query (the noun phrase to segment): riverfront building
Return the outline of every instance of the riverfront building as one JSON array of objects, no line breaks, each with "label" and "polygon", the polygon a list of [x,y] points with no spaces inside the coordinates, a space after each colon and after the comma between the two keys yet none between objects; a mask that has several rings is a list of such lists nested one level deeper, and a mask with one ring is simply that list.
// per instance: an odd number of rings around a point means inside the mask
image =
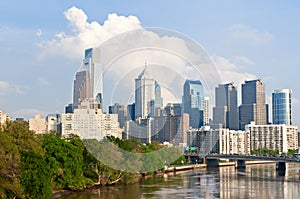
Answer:
[{"label": "riverfront building", "polygon": [[204,126],[198,129],[192,129],[188,130],[187,135],[187,145],[190,146],[197,147],[200,154],[214,153],[223,154],[250,154],[250,131],[240,131],[232,130],[225,128],[213,129],[208,126]]},{"label": "riverfront building", "polygon": [[279,153],[285,152],[286,153],[290,149],[298,149],[298,127],[296,126],[292,126],[284,124],[274,125],[256,125],[253,121],[250,125],[246,125],[246,130],[250,132],[250,142],[251,150],[256,150],[260,148],[265,148],[279,151]]}]

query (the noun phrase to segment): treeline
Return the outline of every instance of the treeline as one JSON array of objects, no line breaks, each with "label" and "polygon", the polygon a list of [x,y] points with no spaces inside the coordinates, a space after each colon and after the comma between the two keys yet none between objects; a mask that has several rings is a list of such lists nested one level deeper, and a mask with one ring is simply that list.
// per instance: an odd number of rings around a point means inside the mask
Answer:
[{"label": "treeline", "polygon": [[[85,144],[76,136],[72,136],[66,140],[62,138],[54,132],[46,135],[38,135],[29,130],[28,123],[23,121],[12,121],[5,124],[0,130],[0,198],[48,198],[52,195],[54,191],[65,190],[73,190],[84,189],[91,186],[98,185],[106,185],[118,183],[131,183],[136,181],[142,171],[153,172],[159,168],[163,169],[164,165],[174,162],[167,158],[178,155],[177,151],[170,149],[164,150],[164,147],[157,143],[145,145],[137,140],[122,140],[112,137],[108,137],[101,143],[94,140],[88,140]],[[110,159],[112,165],[107,164],[106,159]],[[151,153],[155,151],[161,151],[163,155],[156,153]],[[84,145],[94,147],[88,150]],[[121,164],[123,169],[114,166]],[[139,154],[152,154],[149,156],[144,156]],[[175,162],[180,162],[183,157],[181,157]],[[107,143],[116,147],[108,147]],[[127,153],[119,153],[120,150]],[[128,172],[132,168],[134,172]],[[108,148],[111,150],[107,153]]]}]

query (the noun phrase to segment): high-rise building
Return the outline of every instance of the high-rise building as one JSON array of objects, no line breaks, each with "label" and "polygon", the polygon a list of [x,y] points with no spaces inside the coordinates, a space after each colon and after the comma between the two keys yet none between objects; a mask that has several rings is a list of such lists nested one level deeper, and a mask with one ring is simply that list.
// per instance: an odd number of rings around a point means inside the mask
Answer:
[{"label": "high-rise building", "polygon": [[92,96],[92,83],[90,73],[88,70],[82,70],[84,71],[77,72],[76,75],[74,82],[73,101],[73,107],[75,108],[79,107],[78,106],[81,102],[82,101],[87,98],[91,98]]},{"label": "high-rise building", "polygon": [[213,109],[213,121],[216,127],[221,128],[228,128],[234,130],[238,130],[239,128],[238,112],[237,99],[237,92],[236,87],[232,84],[234,83],[230,83],[226,84],[221,84],[217,87],[215,89],[215,99],[216,105]]},{"label": "high-rise building", "polygon": [[245,125],[250,124],[250,122],[254,121],[256,125],[264,125],[268,123],[268,105],[266,104],[265,85],[260,79],[256,79],[258,80],[245,81],[245,82],[242,86],[242,103],[239,108],[239,113],[240,129],[245,129]]},{"label": "high-rise building", "polygon": [[209,97],[204,97],[203,100],[203,125],[209,125],[210,119],[210,108],[209,101]]},{"label": "high-rise building", "polygon": [[203,124],[203,108],[202,104],[203,92],[203,88],[202,83],[198,80],[186,80],[183,89],[183,97],[182,102],[183,108],[183,112],[189,114],[190,119],[189,117],[190,126],[193,128],[198,128],[202,126]]},{"label": "high-rise building", "polygon": [[85,49],[85,53],[83,61],[83,65],[81,69],[76,74],[75,81],[74,79],[73,98],[73,109],[78,107],[78,106],[84,99],[91,98],[95,98],[97,94],[102,94],[103,92],[102,73],[102,69],[100,66],[100,49],[96,48]]},{"label": "high-rise building", "polygon": [[151,77],[146,64],[145,63],[145,67],[141,74],[135,80],[135,118],[138,119],[139,117],[143,119],[149,117],[153,117],[157,116],[158,113],[163,104],[163,100],[161,96],[161,88],[158,82],[157,82]]},{"label": "high-rise building", "polygon": [[31,130],[35,132],[37,134],[43,134],[47,133],[47,124],[46,119],[45,119],[39,114],[38,114],[34,116],[36,117],[34,118],[30,118],[29,121],[29,130]]},{"label": "high-rise building", "polygon": [[291,109],[291,97],[292,91],[289,89],[281,89],[279,90],[275,90],[273,94],[272,92],[272,108],[273,124],[283,124],[290,125],[292,124]]},{"label": "high-rise building", "polygon": [[128,104],[127,107],[127,120],[129,121],[130,120],[134,121],[135,119],[135,103],[131,103],[133,104]]}]

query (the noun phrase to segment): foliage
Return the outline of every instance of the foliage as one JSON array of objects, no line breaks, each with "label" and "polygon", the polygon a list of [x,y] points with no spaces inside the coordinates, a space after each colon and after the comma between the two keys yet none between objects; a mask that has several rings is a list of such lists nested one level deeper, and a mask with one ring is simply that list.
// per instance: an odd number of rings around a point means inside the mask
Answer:
[{"label": "foliage", "polygon": [[298,153],[298,150],[294,149],[288,149],[287,155],[289,156],[293,156],[294,153]]},{"label": "foliage", "polygon": [[260,148],[256,150],[252,150],[251,153],[252,154],[266,154],[270,155],[279,154],[279,151],[277,150],[268,149],[264,148]]},{"label": "foliage", "polygon": [[51,196],[52,192],[50,180],[50,168],[49,166],[42,155],[38,153],[32,151],[28,152],[23,151],[22,153],[21,151],[21,159],[22,161],[20,166],[21,168],[21,174],[20,179],[22,187],[23,185],[25,195],[29,198],[37,199],[42,198],[48,198]]}]

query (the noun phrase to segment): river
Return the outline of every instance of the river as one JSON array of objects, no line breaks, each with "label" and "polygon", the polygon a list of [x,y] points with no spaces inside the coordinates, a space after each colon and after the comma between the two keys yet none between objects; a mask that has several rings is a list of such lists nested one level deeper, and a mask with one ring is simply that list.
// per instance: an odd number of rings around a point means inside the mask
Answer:
[{"label": "river", "polygon": [[275,168],[275,164],[262,164],[260,165],[247,165],[246,170],[237,170],[233,167],[223,167],[213,170],[200,169],[191,171],[180,172],[175,174],[171,174],[144,179],[139,183],[128,185],[124,185],[105,187],[71,194],[59,198],[70,199],[85,198],[94,199],[98,198],[103,199],[144,199],[148,198],[155,199],[192,198],[190,199],[203,198],[257,198],[261,199],[268,198],[300,198],[300,187],[299,164],[289,164],[285,176],[277,174]]}]

